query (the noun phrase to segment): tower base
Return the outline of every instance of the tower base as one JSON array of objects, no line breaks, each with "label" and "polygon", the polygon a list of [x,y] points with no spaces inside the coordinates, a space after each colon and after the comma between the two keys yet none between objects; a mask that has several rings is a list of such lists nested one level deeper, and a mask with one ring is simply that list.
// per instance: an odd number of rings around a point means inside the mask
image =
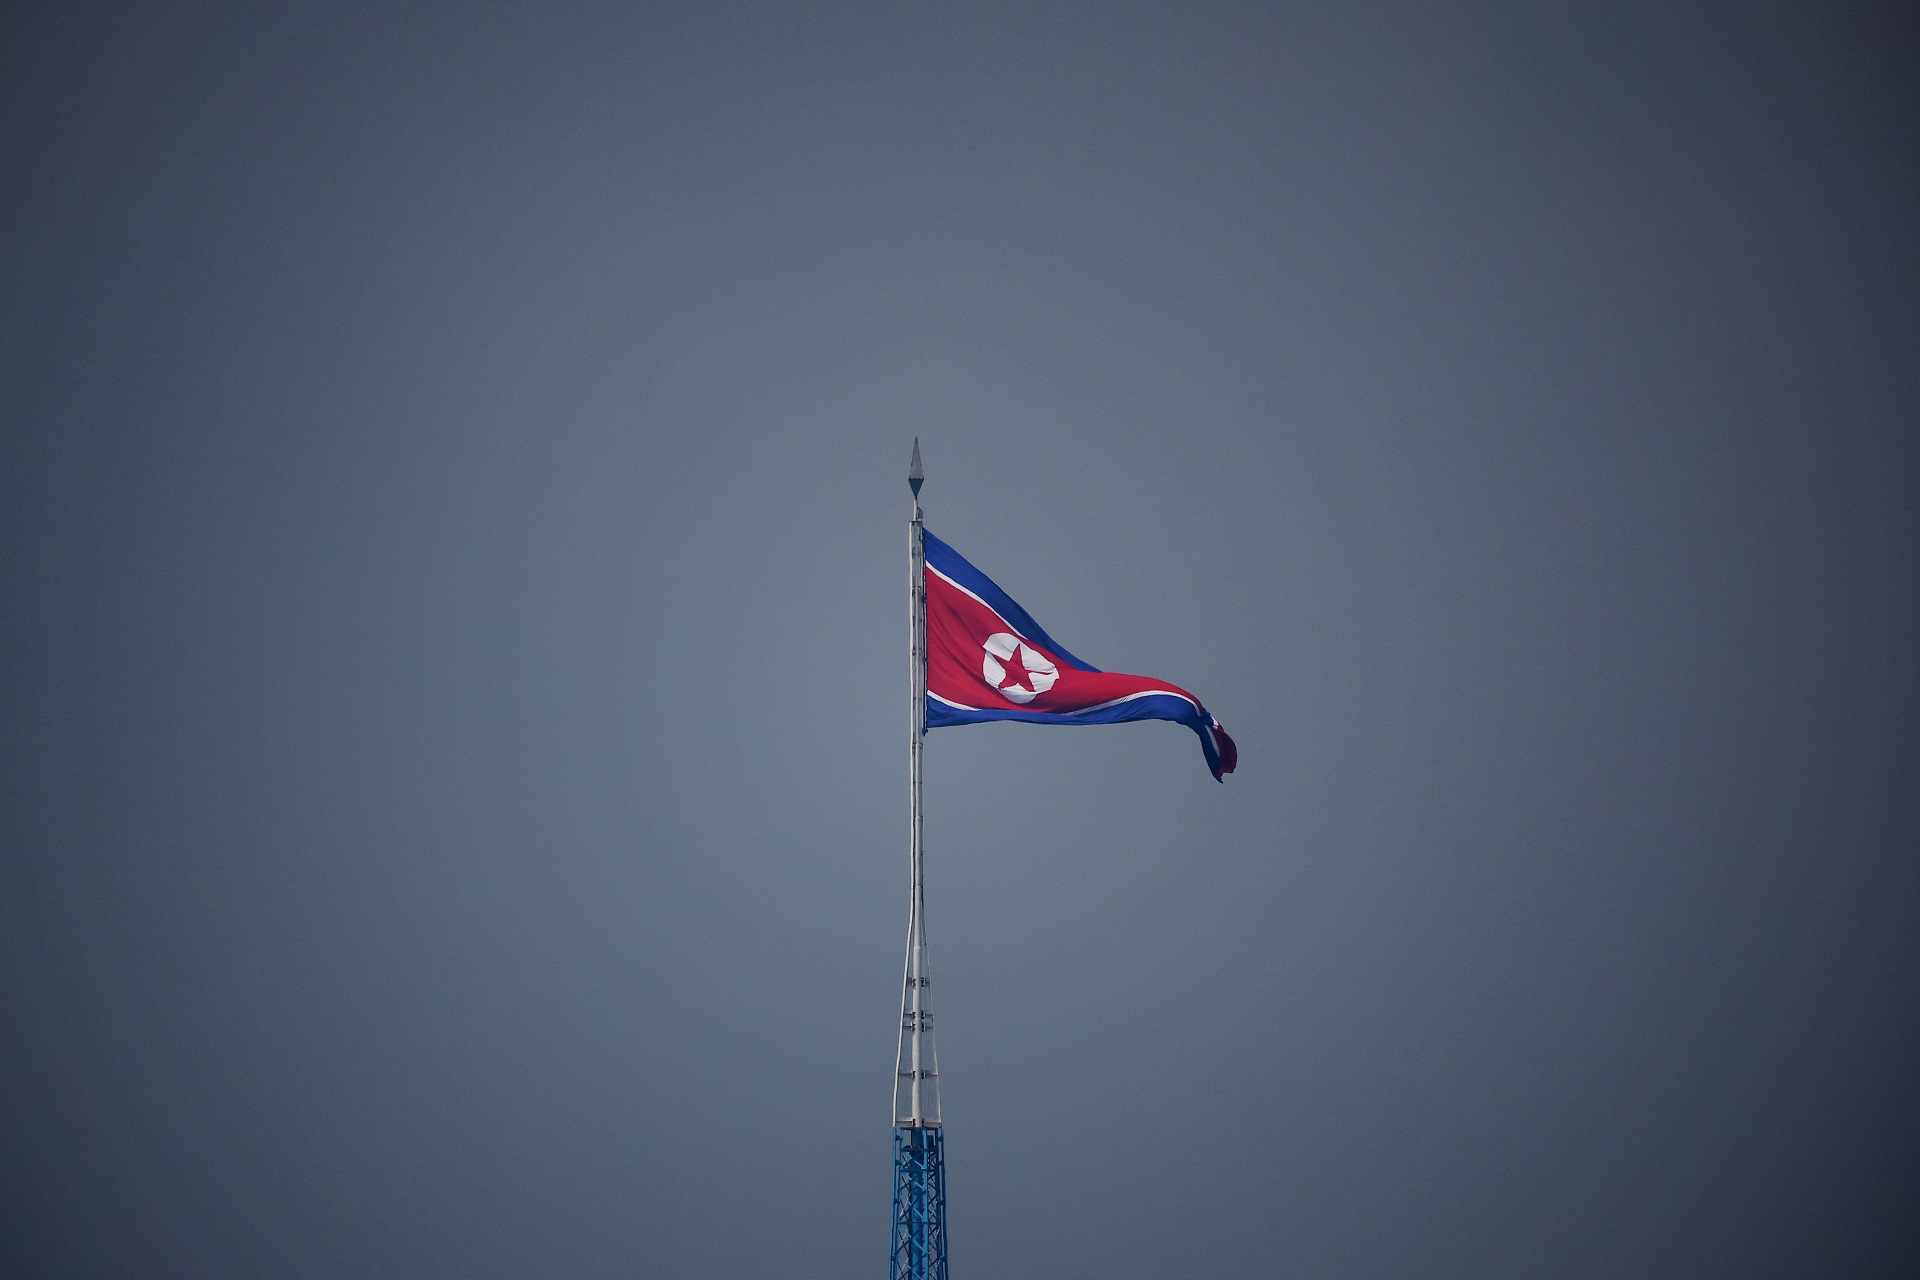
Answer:
[{"label": "tower base", "polygon": [[901,1126],[894,1129],[894,1157],[892,1235],[889,1280],[948,1280],[943,1143],[940,1126]]}]

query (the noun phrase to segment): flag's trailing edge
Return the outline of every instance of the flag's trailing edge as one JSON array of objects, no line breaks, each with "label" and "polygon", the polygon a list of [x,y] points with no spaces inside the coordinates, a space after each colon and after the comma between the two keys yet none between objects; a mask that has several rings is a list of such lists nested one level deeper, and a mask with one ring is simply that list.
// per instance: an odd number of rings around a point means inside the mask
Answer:
[{"label": "flag's trailing edge", "polygon": [[929,531],[924,533],[928,655],[926,722],[928,729],[997,720],[1076,725],[1108,724],[1159,718],[1187,725],[1198,734],[1209,769],[1217,781],[1235,770],[1238,752],[1232,739],[1191,693],[1161,680],[1101,671],[1066,651],[1020,606],[987,577]]}]

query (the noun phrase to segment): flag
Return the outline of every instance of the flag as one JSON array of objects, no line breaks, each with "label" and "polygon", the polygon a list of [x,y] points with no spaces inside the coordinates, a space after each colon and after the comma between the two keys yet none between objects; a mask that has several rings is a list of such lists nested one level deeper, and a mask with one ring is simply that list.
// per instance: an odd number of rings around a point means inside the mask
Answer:
[{"label": "flag", "polygon": [[923,532],[927,615],[927,728],[1000,720],[1069,725],[1107,724],[1159,718],[1187,725],[1199,736],[1208,767],[1217,781],[1235,770],[1238,752],[1232,739],[1192,694],[1172,684],[1146,677],[1101,671],[1065,650],[991,580],[930,532]]}]

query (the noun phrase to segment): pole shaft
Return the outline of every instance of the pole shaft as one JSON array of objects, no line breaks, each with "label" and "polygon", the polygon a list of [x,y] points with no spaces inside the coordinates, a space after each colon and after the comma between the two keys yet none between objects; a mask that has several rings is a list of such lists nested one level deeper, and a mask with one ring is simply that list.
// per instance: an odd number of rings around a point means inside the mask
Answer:
[{"label": "pole shaft", "polygon": [[[912,700],[910,714],[910,857],[912,946],[916,953],[912,967],[916,978],[926,977],[924,905],[924,859],[922,799],[926,668],[926,636],[923,529],[917,497],[910,529]],[[928,993],[924,981],[913,982],[916,1027],[913,1042],[912,1112],[917,1122],[925,1119],[922,1095],[923,1072],[921,1026]]]},{"label": "pole shaft", "polygon": [[900,1044],[897,1057],[894,1120],[896,1125],[920,1126],[940,1124],[937,1061],[934,1045],[924,908],[924,869],[922,792],[927,658],[927,634],[923,526],[917,495],[909,528],[910,599],[909,830],[910,879],[909,929],[903,979]]}]

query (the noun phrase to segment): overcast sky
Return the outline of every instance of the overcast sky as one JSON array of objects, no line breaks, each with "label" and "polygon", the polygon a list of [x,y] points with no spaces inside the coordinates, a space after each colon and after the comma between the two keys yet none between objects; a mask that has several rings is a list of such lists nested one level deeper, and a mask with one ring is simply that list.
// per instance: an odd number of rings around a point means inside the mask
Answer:
[{"label": "overcast sky", "polygon": [[1920,1271],[1920,529],[1920,40],[1894,4],[381,4],[11,4],[0,23],[0,836],[0,1267],[8,1276],[325,1280],[881,1275],[886,1251],[893,1051],[906,902],[906,460],[921,438],[928,523],[1087,661],[1193,689],[1239,741],[1240,771],[1217,786],[1181,726],[943,728],[927,744],[928,898],[956,1277],[1896,1277]]}]

